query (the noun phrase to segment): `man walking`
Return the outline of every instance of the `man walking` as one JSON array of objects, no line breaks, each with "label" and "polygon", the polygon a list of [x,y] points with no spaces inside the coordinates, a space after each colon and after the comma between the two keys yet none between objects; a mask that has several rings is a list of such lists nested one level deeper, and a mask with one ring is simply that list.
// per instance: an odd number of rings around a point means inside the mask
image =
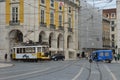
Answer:
[{"label": "man walking", "polygon": [[6,62],[7,60],[7,52],[4,57],[5,59]]}]

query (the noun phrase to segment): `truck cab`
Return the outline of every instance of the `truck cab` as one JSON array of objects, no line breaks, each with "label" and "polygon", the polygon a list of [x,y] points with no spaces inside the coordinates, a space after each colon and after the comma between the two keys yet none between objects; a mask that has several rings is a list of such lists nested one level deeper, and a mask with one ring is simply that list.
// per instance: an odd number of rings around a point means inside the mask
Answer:
[{"label": "truck cab", "polygon": [[89,62],[96,61],[106,61],[110,63],[111,63],[111,62],[113,58],[113,54],[112,50],[95,50],[97,51],[93,51],[90,56]]}]

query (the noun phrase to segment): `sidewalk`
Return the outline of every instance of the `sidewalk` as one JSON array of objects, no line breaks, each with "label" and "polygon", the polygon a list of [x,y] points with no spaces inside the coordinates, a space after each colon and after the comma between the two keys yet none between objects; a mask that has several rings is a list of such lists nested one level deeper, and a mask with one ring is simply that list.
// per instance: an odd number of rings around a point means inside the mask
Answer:
[{"label": "sidewalk", "polygon": [[14,65],[10,63],[0,63],[0,68],[9,67]]},{"label": "sidewalk", "polygon": [[120,59],[119,61],[112,60],[112,63],[120,63]]},{"label": "sidewalk", "polygon": [[10,61],[7,61],[0,59],[0,68],[3,68],[13,66],[12,62],[11,64]]}]

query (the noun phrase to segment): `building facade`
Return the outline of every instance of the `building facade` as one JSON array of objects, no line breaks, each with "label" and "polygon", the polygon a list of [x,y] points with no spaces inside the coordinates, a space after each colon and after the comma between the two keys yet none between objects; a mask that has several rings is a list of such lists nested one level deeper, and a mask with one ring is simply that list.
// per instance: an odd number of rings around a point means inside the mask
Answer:
[{"label": "building facade", "polygon": [[79,0],[73,0],[75,1],[67,0],[43,0],[2,0],[0,3],[0,42],[0,55],[2,55],[6,53],[10,53],[13,46],[18,46],[24,43],[31,42],[35,44],[46,45],[48,45],[51,54],[61,53],[65,55],[65,59],[68,60],[72,59],[76,59],[76,52],[78,49],[78,30],[76,30],[78,26],[78,16]]},{"label": "building facade", "polygon": [[101,11],[96,8],[93,6],[89,5],[86,1],[87,0],[81,0],[80,7],[81,5],[80,11],[80,15],[79,20],[80,18],[79,23],[79,42],[80,52],[84,52],[82,51],[89,53],[94,50],[97,49],[101,49],[102,47],[102,15]]},{"label": "building facade", "polygon": [[111,8],[113,9],[104,9],[103,12],[103,17],[107,18],[108,20],[109,18],[110,24],[110,48],[112,49],[116,49],[117,43],[117,33],[116,20],[116,14],[117,16],[116,12],[116,8]]},{"label": "building facade", "polygon": [[103,44],[103,49],[110,49],[111,44],[109,43],[111,43],[110,36],[110,27],[111,29],[110,24],[110,20],[107,18],[103,17],[102,23],[103,25],[103,38],[102,36]]},{"label": "building facade", "polygon": [[117,19],[116,24],[117,22],[116,26],[117,24],[117,45],[116,49],[117,47],[117,52],[120,53],[120,34],[119,36],[120,32],[120,0],[116,0],[116,9],[117,7],[116,11],[117,15]]}]

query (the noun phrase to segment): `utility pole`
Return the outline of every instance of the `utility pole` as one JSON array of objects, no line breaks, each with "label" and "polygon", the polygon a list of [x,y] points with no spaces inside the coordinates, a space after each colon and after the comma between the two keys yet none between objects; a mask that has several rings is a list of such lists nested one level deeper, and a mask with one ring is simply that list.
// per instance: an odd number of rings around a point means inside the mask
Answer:
[{"label": "utility pole", "polygon": [[[34,44],[35,42],[35,24],[36,20],[35,19],[36,19],[35,12],[35,6],[34,8]],[[35,1],[37,0],[34,0],[34,7],[35,5]]]},{"label": "utility pole", "polygon": [[65,56],[64,51],[64,41],[65,37],[64,39],[65,29],[65,24],[64,26],[65,22],[64,24],[65,20],[65,11],[64,13],[65,9],[65,0],[63,1],[64,3],[64,9],[63,14],[64,12],[63,19],[63,53]]}]

